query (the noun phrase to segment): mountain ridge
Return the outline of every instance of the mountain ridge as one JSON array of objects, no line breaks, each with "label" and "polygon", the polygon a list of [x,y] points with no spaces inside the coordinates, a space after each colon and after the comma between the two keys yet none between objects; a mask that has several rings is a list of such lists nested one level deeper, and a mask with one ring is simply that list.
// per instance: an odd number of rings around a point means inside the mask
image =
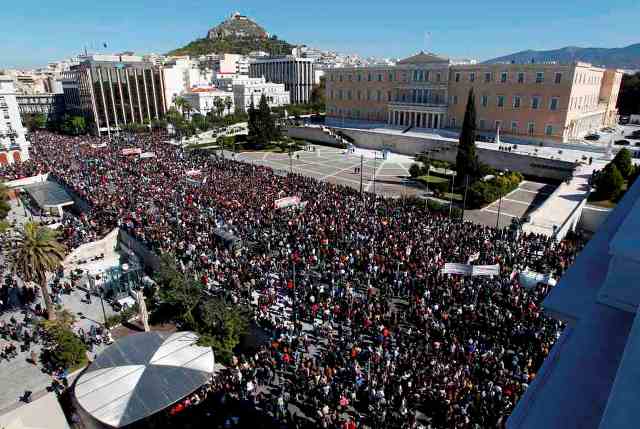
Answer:
[{"label": "mountain ridge", "polygon": [[636,70],[640,68],[640,42],[619,48],[608,48],[567,46],[562,48],[550,50],[526,50],[484,61],[485,64],[506,63],[512,62],[519,63],[529,63],[533,61],[538,63],[555,61],[561,63],[568,63],[578,61],[588,62],[594,65],[612,68],[616,68]]}]

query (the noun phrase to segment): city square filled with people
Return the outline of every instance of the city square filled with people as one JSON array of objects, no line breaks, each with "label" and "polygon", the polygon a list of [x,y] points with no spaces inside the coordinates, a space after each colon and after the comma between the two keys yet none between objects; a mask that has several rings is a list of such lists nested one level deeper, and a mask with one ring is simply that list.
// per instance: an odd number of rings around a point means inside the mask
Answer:
[{"label": "city square filled with people", "polygon": [[[47,173],[88,203],[88,210],[63,217],[62,238],[71,249],[100,238],[117,226],[125,230],[157,254],[173,253],[182,272],[199,279],[203,289],[225,292],[235,300],[252,306],[255,321],[268,335],[268,340],[250,353],[240,354],[207,386],[207,394],[199,393],[186,406],[208,407],[207,395],[218,402],[251,403],[276,421],[291,427],[501,428],[563,330],[561,323],[543,316],[540,305],[550,286],[541,284],[531,290],[521,287],[517,273],[526,269],[559,277],[572,263],[582,244],[578,238],[558,242],[548,237],[524,234],[512,229],[501,230],[448,218],[445,212],[431,213],[422,201],[411,199],[389,199],[295,174],[284,175],[265,167],[239,162],[221,154],[189,152],[168,143],[166,134],[148,134],[122,138],[67,136],[38,131],[31,136],[31,160],[0,168],[0,180],[11,180]],[[441,273],[446,262],[469,263],[481,265],[500,264],[500,275],[490,277],[466,277]],[[214,231],[222,227],[243,241],[242,250],[225,248]],[[305,203],[289,208],[274,208],[274,201],[293,195]],[[125,156],[123,149],[141,149]],[[141,158],[139,153],[152,153],[153,157]]]}]

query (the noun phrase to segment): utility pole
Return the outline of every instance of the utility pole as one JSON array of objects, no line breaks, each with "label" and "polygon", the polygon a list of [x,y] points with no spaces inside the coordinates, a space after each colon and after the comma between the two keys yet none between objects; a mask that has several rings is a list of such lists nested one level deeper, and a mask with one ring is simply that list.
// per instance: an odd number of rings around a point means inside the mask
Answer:
[{"label": "utility pole", "polygon": [[452,209],[452,204],[453,190],[455,178],[455,176],[451,175],[450,197],[449,216],[449,220],[451,219]]},{"label": "utility pole", "polygon": [[467,194],[469,181],[469,177],[468,173],[465,177],[466,181],[465,185],[465,189],[463,201],[462,216],[462,221],[464,222],[465,209],[466,209]]},{"label": "utility pole", "polygon": [[499,204],[497,216],[496,225],[496,229],[499,229],[499,223],[501,211],[502,195],[501,195],[499,200]]},{"label": "utility pole", "polygon": [[375,198],[377,194],[376,193],[376,180],[377,162],[377,155],[375,151],[374,152],[374,166],[373,179],[374,197]]},{"label": "utility pole", "polygon": [[360,193],[362,197],[363,191],[363,154],[361,154],[360,173]]}]

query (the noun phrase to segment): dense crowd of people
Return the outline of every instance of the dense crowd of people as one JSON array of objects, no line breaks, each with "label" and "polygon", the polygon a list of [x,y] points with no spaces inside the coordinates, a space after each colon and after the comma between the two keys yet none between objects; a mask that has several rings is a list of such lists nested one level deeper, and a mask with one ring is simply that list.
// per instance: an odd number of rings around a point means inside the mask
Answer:
[{"label": "dense crowd of people", "polygon": [[[64,239],[73,247],[100,237],[119,226],[157,253],[173,252],[184,272],[197,276],[204,288],[221,288],[238,298],[254,301],[256,321],[271,333],[271,341],[250,356],[241,356],[225,371],[224,394],[251,401],[297,427],[312,419],[311,427],[380,427],[486,428],[502,425],[560,334],[563,326],[541,314],[540,304],[549,286],[541,285],[530,291],[520,286],[516,273],[526,268],[558,277],[571,264],[580,245],[577,241],[556,242],[550,238],[455,221],[441,214],[430,213],[423,203],[406,199],[388,199],[303,176],[274,174],[271,169],[204,153],[188,152],[166,143],[160,134],[110,140],[88,136],[70,137],[41,132],[32,135],[31,161],[0,168],[0,181],[47,173],[88,202],[82,215],[65,219]],[[501,264],[499,277],[464,277],[441,273],[445,262],[469,262],[476,264]],[[242,248],[226,248],[216,229],[221,227],[242,240]],[[292,208],[274,209],[274,200],[294,195],[307,204]],[[123,155],[125,148],[137,148],[154,156]],[[292,416],[289,405],[295,405],[307,418]]]}]

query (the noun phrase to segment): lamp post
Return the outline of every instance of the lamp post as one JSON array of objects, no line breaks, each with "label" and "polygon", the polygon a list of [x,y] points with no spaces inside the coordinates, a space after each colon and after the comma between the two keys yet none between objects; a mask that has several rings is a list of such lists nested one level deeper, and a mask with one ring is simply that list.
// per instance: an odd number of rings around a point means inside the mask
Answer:
[{"label": "lamp post", "polygon": [[363,154],[361,154],[360,171],[360,193],[362,197],[363,191]]}]

